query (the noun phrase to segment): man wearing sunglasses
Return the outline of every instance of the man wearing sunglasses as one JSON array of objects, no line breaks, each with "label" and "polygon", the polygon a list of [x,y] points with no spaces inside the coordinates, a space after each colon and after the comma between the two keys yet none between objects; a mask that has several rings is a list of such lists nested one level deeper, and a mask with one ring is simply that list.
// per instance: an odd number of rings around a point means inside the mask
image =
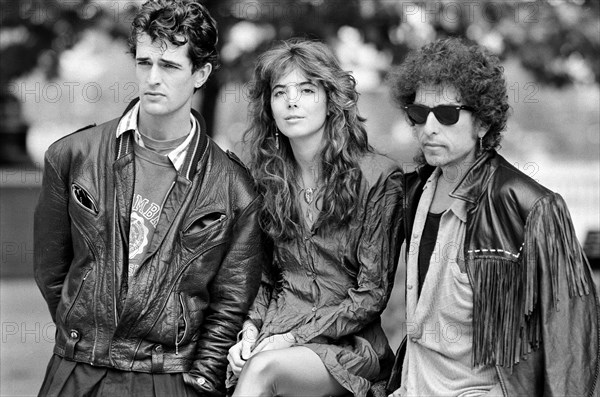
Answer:
[{"label": "man wearing sunglasses", "polygon": [[393,97],[404,111],[420,147],[418,169],[405,177],[406,260],[407,264],[406,295],[407,338],[400,347],[388,388],[393,396],[449,395],[560,396],[570,395],[593,396],[599,376],[599,306],[588,263],[576,238],[568,210],[562,198],[519,171],[496,152],[506,125],[508,108],[505,79],[498,59],[480,48],[457,39],[435,41],[410,54],[391,79]]}]

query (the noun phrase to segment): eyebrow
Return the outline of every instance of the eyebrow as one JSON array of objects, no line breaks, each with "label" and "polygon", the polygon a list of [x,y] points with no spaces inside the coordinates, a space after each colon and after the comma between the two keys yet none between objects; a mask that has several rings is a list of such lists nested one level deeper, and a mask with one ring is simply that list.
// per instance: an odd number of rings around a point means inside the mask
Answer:
[{"label": "eyebrow", "polygon": [[[296,85],[300,86],[305,85],[311,85],[316,86],[316,83],[315,83],[311,81],[302,81],[304,82],[297,83],[293,83],[290,85]],[[284,85],[282,84],[276,84],[272,89],[272,91],[279,88],[284,88],[291,84]]]},{"label": "eyebrow", "polygon": [[[159,61],[165,64],[173,65],[174,66],[181,67],[184,66],[176,62],[167,60],[162,58],[160,58]],[[152,61],[150,57],[136,57],[136,61]]]}]

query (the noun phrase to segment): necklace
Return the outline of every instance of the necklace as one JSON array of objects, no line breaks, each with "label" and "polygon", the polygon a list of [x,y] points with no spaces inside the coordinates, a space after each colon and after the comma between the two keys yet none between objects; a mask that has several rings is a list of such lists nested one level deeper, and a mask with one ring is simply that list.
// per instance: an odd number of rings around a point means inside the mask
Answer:
[{"label": "necklace", "polygon": [[305,202],[309,205],[313,202],[315,194],[316,190],[317,192],[318,187],[314,187],[316,188],[308,188],[302,189],[303,194],[303,198]]},{"label": "necklace", "polygon": [[303,188],[300,192],[304,201],[307,205],[305,215],[311,223],[314,221],[313,212],[313,204],[316,194],[317,189],[318,191],[318,187],[313,187],[315,188]]},{"label": "necklace", "polygon": [[[318,184],[317,186],[313,187],[304,187],[299,191],[304,201],[307,205],[306,211],[305,215],[311,223],[314,221],[313,214],[313,202],[315,201],[316,193],[319,188]],[[310,167],[311,173],[312,171],[314,181],[318,181],[318,176],[316,167]],[[302,186],[305,186],[304,182],[304,178],[302,178]],[[316,202],[314,205],[316,211]]]}]

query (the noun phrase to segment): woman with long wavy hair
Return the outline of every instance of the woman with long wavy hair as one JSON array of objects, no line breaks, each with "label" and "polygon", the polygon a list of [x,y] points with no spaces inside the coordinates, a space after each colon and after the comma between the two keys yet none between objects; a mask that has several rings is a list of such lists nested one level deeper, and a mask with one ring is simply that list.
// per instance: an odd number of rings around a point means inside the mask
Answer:
[{"label": "woman with long wavy hair", "polygon": [[250,149],[249,166],[262,199],[261,226],[273,241],[273,261],[267,267],[262,285],[237,344],[230,349],[228,358],[234,379],[239,376],[234,396],[263,395],[345,395],[366,396],[371,383],[387,377],[393,355],[380,323],[380,316],[390,296],[400,249],[402,208],[402,170],[391,160],[377,153],[369,146],[363,118],[358,115],[356,83],[353,77],[343,70],[327,46],[316,41],[291,40],[280,43],[260,57],[255,68],[255,81],[250,93],[250,126],[244,138]]}]

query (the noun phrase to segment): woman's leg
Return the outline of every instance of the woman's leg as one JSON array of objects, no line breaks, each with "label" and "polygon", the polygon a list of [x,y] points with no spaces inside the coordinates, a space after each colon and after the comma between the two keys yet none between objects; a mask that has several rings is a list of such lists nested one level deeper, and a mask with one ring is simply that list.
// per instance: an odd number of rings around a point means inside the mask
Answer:
[{"label": "woman's leg", "polygon": [[236,388],[233,396],[295,396],[299,395],[306,396],[339,396],[349,393],[330,374],[317,354],[308,348],[300,346],[295,346],[289,348],[262,352],[253,357],[244,365]]}]

